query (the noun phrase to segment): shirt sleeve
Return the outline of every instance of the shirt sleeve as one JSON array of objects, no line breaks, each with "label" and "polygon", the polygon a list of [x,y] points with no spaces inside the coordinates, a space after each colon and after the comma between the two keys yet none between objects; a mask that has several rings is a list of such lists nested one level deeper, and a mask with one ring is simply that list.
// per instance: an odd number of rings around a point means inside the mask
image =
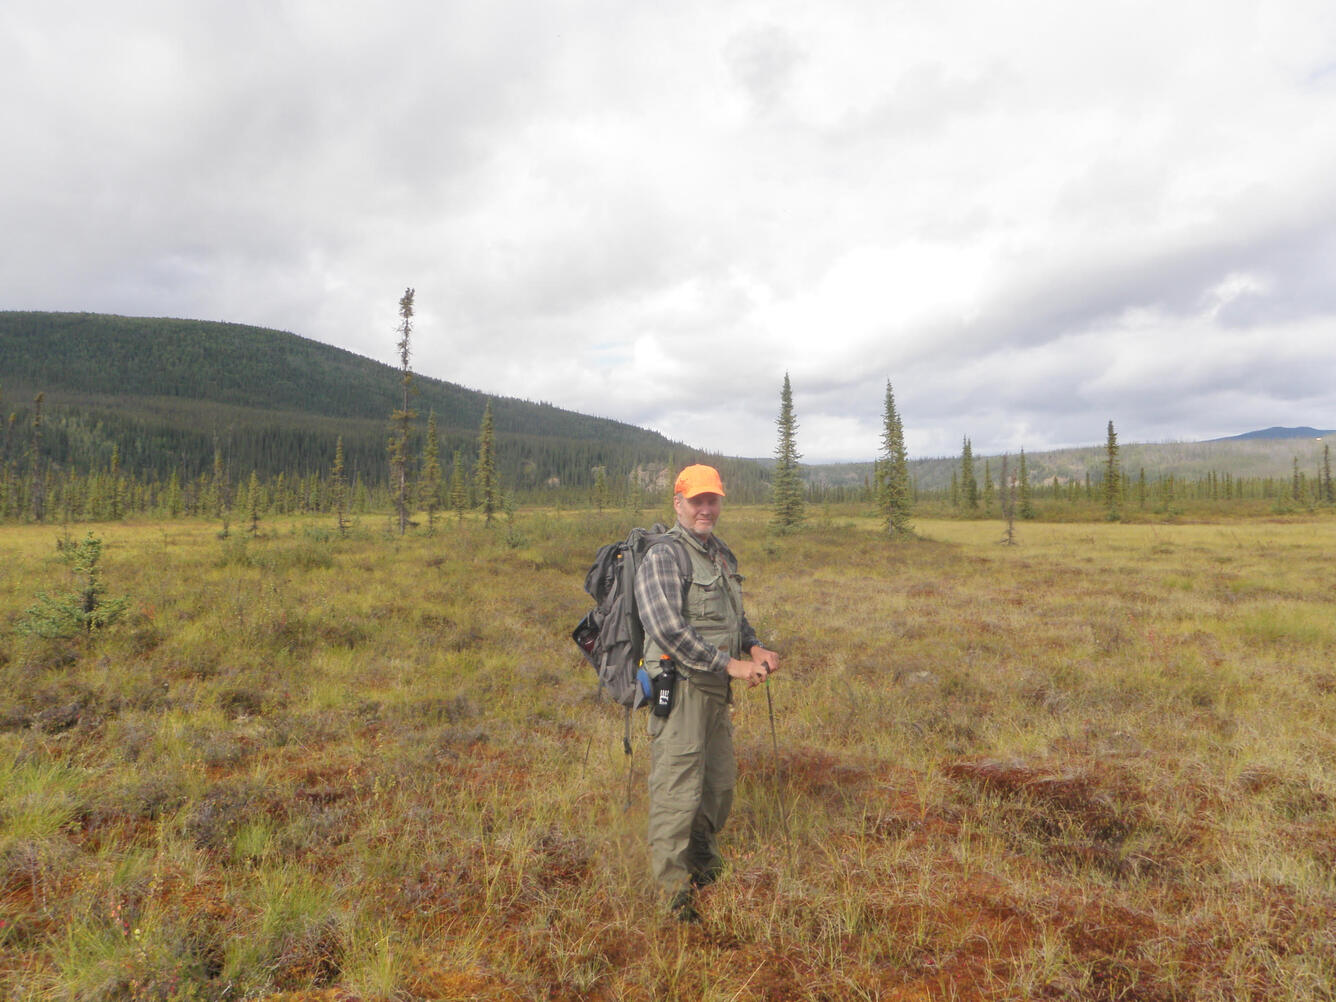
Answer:
[{"label": "shirt sleeve", "polygon": [[[649,548],[636,574],[635,591],[640,619],[646,634],[679,665],[696,670],[726,674],[730,658],[728,653],[705,641],[689,623],[683,613],[684,585],[676,557],[667,543]],[[751,630],[744,622],[744,639]]]},{"label": "shirt sleeve", "polygon": [[758,636],[744,614],[741,620],[741,649],[745,652],[750,653],[751,649],[760,643]]}]

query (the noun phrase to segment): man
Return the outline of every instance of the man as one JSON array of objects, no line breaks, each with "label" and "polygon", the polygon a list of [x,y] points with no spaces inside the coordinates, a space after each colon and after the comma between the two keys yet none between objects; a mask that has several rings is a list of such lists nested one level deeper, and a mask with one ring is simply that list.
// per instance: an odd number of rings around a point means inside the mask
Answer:
[{"label": "man", "polygon": [[[649,840],[654,877],[670,895],[670,910],[682,921],[698,921],[693,892],[715,880],[722,867],[717,838],[730,812],[736,775],[729,710],[731,678],[758,685],[778,669],[778,654],[761,646],[743,611],[741,583],[734,554],[714,533],[725,492],[717,470],[697,464],[683,469],[675,482],[673,503],[678,521],[668,533],[673,538],[649,549],[636,576],[636,597],[645,634],[644,664],[656,680],[667,670],[675,675],[670,714],[650,716]],[[691,577],[686,580],[673,546],[683,547],[690,559]]]}]

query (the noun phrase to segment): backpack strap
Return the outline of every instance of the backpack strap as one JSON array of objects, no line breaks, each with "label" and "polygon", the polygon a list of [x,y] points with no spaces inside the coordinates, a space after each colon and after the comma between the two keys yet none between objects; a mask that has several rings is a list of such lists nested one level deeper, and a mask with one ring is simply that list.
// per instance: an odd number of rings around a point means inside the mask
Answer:
[{"label": "backpack strap", "polygon": [[686,543],[670,529],[666,529],[660,524],[656,524],[653,530],[656,534],[656,538],[651,547],[671,543],[684,587],[689,583],[693,576],[691,564],[691,559],[686,547]]},{"label": "backpack strap", "polygon": [[[681,540],[673,537],[676,544],[675,549],[680,574],[683,578],[684,588],[691,580],[693,575],[690,556],[687,551],[685,543]],[[684,601],[685,599],[685,589],[684,591]]]}]

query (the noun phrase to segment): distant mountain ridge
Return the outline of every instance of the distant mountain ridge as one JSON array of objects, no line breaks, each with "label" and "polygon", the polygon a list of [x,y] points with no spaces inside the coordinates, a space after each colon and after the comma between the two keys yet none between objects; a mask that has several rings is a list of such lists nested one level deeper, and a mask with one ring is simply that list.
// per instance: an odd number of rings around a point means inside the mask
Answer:
[{"label": "distant mountain ridge", "polygon": [[1336,434],[1336,430],[1320,430],[1310,427],[1286,427],[1274,426],[1269,428],[1221,438],[1206,440],[1208,442],[1217,442],[1238,441],[1262,439],[1286,439],[1307,438],[1312,439],[1323,438]]},{"label": "distant mountain ridge", "polygon": [[[1168,475],[1191,480],[1225,472],[1237,478],[1289,478],[1296,467],[1314,477],[1325,461],[1326,436],[1336,434],[1307,428],[1286,429],[1299,434],[1277,435],[1264,430],[1211,441],[1153,443],[1119,443],[1119,462],[1125,476],[1135,479],[1143,472],[1151,481]],[[1087,476],[1100,480],[1107,460],[1106,445],[1102,443],[1025,453],[1031,483],[1084,481]],[[959,455],[909,460],[913,480],[923,490],[944,490],[962,467]],[[873,463],[812,464],[803,471],[810,482],[832,486],[849,486],[872,482]],[[982,479],[986,463],[995,479],[1000,475],[1001,456],[974,453],[975,475]],[[1018,452],[1009,456],[1011,464],[1019,462]]]}]

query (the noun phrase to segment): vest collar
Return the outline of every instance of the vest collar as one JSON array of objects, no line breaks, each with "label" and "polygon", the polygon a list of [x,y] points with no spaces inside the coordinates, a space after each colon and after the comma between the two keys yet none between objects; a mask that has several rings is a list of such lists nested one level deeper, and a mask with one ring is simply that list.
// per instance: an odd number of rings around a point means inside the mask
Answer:
[{"label": "vest collar", "polygon": [[703,541],[679,522],[675,522],[669,533],[677,535],[690,546],[694,548],[712,560],[720,547],[717,535],[713,533]]}]

